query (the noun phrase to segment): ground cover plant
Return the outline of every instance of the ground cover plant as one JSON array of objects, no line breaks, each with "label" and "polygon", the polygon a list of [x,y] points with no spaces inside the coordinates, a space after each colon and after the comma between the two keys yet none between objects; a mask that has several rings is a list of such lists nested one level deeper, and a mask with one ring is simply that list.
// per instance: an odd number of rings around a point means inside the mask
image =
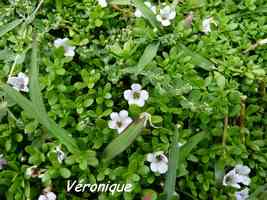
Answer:
[{"label": "ground cover plant", "polygon": [[[0,5],[0,199],[15,200],[61,200],[70,199],[75,200],[94,199],[105,200],[132,199],[153,200],[189,199],[204,200],[248,199],[265,200],[267,193],[267,97],[266,93],[267,33],[267,8],[265,0],[185,0],[181,1],[103,0],[31,0],[1,0]],[[92,191],[92,187],[84,191],[67,190],[74,181],[83,184],[130,184],[132,189],[121,191],[112,190],[102,191]]]}]

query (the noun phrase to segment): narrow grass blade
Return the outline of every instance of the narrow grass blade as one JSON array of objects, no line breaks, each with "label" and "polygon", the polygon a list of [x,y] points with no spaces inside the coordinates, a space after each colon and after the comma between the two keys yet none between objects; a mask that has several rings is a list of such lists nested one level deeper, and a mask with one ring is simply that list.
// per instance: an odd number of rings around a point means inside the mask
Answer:
[{"label": "narrow grass blade", "polygon": [[143,0],[132,0],[133,3],[135,7],[141,11],[144,17],[145,18],[149,21],[154,28],[160,28],[158,21],[157,22],[156,17],[154,13],[145,5]]},{"label": "narrow grass blade", "polygon": [[129,0],[112,0],[108,3],[112,4],[121,5],[131,5],[131,1]]},{"label": "narrow grass blade", "polygon": [[15,28],[23,22],[23,19],[17,19],[7,24],[0,27],[0,37],[1,37],[10,31]]},{"label": "narrow grass blade", "polygon": [[155,42],[153,43],[148,45],[145,49],[143,54],[139,60],[139,61],[136,67],[130,67],[125,69],[124,71],[127,73],[135,73],[133,74],[137,75],[153,60],[157,53],[159,46],[159,42]]},{"label": "narrow grass blade", "polygon": [[38,56],[38,50],[36,38],[34,38],[33,41],[32,49],[31,64],[30,84],[30,96],[33,103],[33,104],[40,114],[48,121],[48,118],[44,103],[43,102],[39,81],[38,79],[39,75]]},{"label": "narrow grass blade", "polygon": [[136,120],[116,138],[106,147],[103,153],[103,162],[108,161],[112,159],[124,151],[127,147],[131,145],[137,136],[140,134],[144,127],[144,123],[146,119],[145,117],[140,117]]},{"label": "narrow grass blade", "polygon": [[197,66],[205,70],[210,71],[214,70],[215,68],[214,64],[210,61],[201,55],[192,51],[191,49],[180,43],[179,42],[179,46],[180,48],[183,52],[185,56],[190,56],[191,58],[192,63]]},{"label": "narrow grass blade", "polygon": [[5,84],[1,84],[0,87],[6,94],[9,98],[10,98],[15,102],[31,116],[35,119],[46,128],[47,128],[50,134],[59,140],[60,143],[65,145],[71,153],[77,153],[79,148],[78,147],[74,139],[70,136],[68,132],[61,128],[56,125],[56,123],[48,119],[47,115],[44,116],[42,112],[41,114],[36,108],[33,103],[17,91],[11,87]]},{"label": "narrow grass blade", "polygon": [[1,84],[1,88],[6,94],[7,95],[29,114],[29,115],[34,117],[38,117],[38,114],[37,114],[31,101],[30,101],[25,97],[11,87],[5,84]]},{"label": "narrow grass blade", "polygon": [[180,149],[180,154],[179,154],[180,156],[178,164],[180,164],[185,161],[185,160],[193,149],[194,148],[198,145],[197,144],[205,138],[206,138],[206,134],[204,132],[200,132],[202,133],[199,133],[191,137],[187,143],[183,145]]},{"label": "narrow grass blade", "polygon": [[173,137],[171,145],[169,152],[169,156],[168,171],[167,177],[165,183],[164,192],[166,195],[166,200],[171,200],[175,195],[175,191],[176,177],[177,169],[179,161],[179,152],[180,148],[181,147],[177,146],[178,142],[179,132],[178,127],[176,127],[174,136]]},{"label": "narrow grass blade", "polygon": [[76,143],[74,139],[72,138],[70,133],[64,129],[58,126],[54,121],[50,120],[50,122],[48,126],[46,127],[52,135],[56,137],[62,144],[66,146],[71,153],[76,153],[76,155],[79,151],[79,148]]},{"label": "narrow grass blade", "polygon": [[257,188],[257,190],[253,193],[251,194],[249,200],[262,200],[266,199],[267,191],[267,184],[265,184]]}]

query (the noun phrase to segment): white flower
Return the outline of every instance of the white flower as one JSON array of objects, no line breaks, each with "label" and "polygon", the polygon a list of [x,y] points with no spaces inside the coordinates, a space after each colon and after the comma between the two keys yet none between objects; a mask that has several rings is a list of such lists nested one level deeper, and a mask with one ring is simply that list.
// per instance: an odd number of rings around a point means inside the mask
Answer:
[{"label": "white flower", "polygon": [[148,92],[145,90],[141,90],[141,85],[139,84],[132,84],[131,86],[131,90],[128,90],[124,91],[124,97],[128,102],[129,105],[134,104],[140,107],[143,107],[145,103],[149,96]]},{"label": "white flower", "polygon": [[28,85],[29,81],[29,77],[25,74],[21,72],[16,77],[12,77],[12,76],[8,78],[7,83],[11,85],[15,89],[18,91],[28,92],[29,90]]},{"label": "white flower", "polygon": [[40,195],[38,199],[39,200],[56,200],[56,195],[52,192],[47,192],[43,195]]},{"label": "white flower", "polygon": [[174,8],[172,8],[168,5],[166,6],[161,9],[160,10],[159,14],[156,17],[159,22],[164,26],[168,26],[172,23],[170,21],[175,18],[176,14],[176,12]]},{"label": "white flower", "polygon": [[225,186],[229,186],[240,189],[242,187],[237,183],[239,183],[239,179],[240,180],[238,175],[235,172],[235,170],[232,170],[230,171],[224,176],[223,181],[223,185]]},{"label": "white flower", "polygon": [[163,174],[167,172],[168,170],[168,158],[164,155],[162,151],[158,151],[160,152],[150,153],[147,155],[147,161],[151,163],[150,165],[151,171],[156,172],[160,172],[158,173]]},{"label": "white flower", "polygon": [[109,128],[113,129],[117,129],[118,133],[120,133],[124,131],[129,125],[133,120],[128,116],[128,112],[125,110],[123,110],[118,113],[116,112],[112,112],[110,115],[111,120],[108,123]]},{"label": "white flower", "polygon": [[6,164],[7,166],[7,161],[4,159],[2,154],[0,154],[0,169],[1,171]]},{"label": "white flower", "polygon": [[26,169],[26,176],[33,177],[33,178],[37,177],[41,178],[43,176],[43,172],[47,171],[44,169],[40,169],[35,165]]},{"label": "white flower", "polygon": [[236,199],[237,200],[247,200],[249,197],[249,188],[246,188],[240,191],[235,193]]},{"label": "white flower", "polygon": [[59,146],[57,146],[56,149],[57,158],[60,164],[61,162],[62,164],[62,162],[65,158],[65,153],[61,150]]},{"label": "white flower", "polygon": [[102,7],[107,7],[107,5],[108,5],[106,0],[97,0],[99,5]]},{"label": "white flower", "polygon": [[66,38],[61,39],[59,38],[54,41],[54,45],[56,48],[63,47],[64,49],[64,56],[69,57],[73,57],[75,54],[75,47],[74,47],[70,45],[69,44],[69,40],[70,39]]},{"label": "white flower", "polygon": [[[145,1],[144,3],[155,15],[156,13],[156,6],[155,6],[151,3],[147,1]],[[136,17],[142,17],[143,16],[142,12],[138,9],[137,8],[134,14]]]},{"label": "white flower", "polygon": [[236,188],[241,188],[240,183],[247,186],[249,185],[251,181],[248,175],[250,172],[250,168],[246,166],[240,165],[236,165],[235,168],[230,171],[224,176],[223,181],[223,185],[226,186],[230,186]]},{"label": "white flower", "polygon": [[211,25],[212,23],[216,25],[217,27],[217,25],[213,18],[211,17],[207,17],[209,18],[204,19],[202,23],[202,30],[205,34],[209,34],[207,33],[211,32]]}]

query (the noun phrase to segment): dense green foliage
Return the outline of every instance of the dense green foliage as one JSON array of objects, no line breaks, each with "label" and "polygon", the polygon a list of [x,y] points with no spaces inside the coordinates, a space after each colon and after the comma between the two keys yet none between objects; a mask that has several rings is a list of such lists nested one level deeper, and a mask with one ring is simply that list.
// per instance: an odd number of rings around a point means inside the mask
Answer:
[{"label": "dense green foliage", "polygon": [[[179,2],[176,8],[176,17],[168,27],[163,27],[155,20],[152,12],[140,18],[134,17],[135,6],[140,7],[142,1],[137,0],[131,5],[119,5],[115,3],[128,1],[111,1],[107,8],[101,8],[95,0],[45,0],[39,9],[34,12],[39,2],[32,0],[1,0],[0,6],[0,152],[9,163],[0,171],[0,199],[16,200],[37,199],[45,186],[51,185],[59,200],[70,199],[77,200],[88,199],[111,200],[126,199],[124,200],[140,199],[149,192],[155,196],[163,192],[165,176],[151,172],[145,154],[161,150],[168,153],[175,132],[174,125],[180,124],[179,135],[179,142],[188,144],[178,149],[180,153],[175,190],[181,199],[221,200],[234,199],[235,189],[222,186],[222,176],[236,164],[243,163],[251,168],[251,179],[250,192],[255,193],[256,199],[263,199],[267,181],[267,100],[266,87],[267,45],[252,46],[258,41],[267,38],[267,11],[266,0],[186,0]],[[143,111],[151,114],[151,121],[157,128],[147,125],[128,148],[111,161],[102,163],[103,150],[119,135],[107,126],[111,112],[118,112],[123,109],[128,110],[131,117],[137,119]],[[131,183],[135,189],[129,193],[66,193],[66,179],[75,179],[90,183],[100,182]],[[14,76],[22,71],[31,76],[31,90],[36,93],[20,93],[30,100],[24,109],[22,101],[15,103],[21,97],[9,95],[5,84],[12,68]],[[144,107],[129,106],[122,93],[130,87],[132,83],[138,83],[149,92],[149,98]],[[65,57],[63,48],[54,48],[54,39],[68,37],[75,48],[75,57]],[[47,170],[42,178],[30,178],[25,175],[26,169],[34,165]],[[218,26],[213,24],[210,34],[205,34],[201,31],[202,21],[211,15]],[[57,159],[55,149],[59,144],[67,156],[62,165]],[[191,26],[186,23],[185,19],[192,10],[194,18]],[[34,34],[36,32],[38,47],[32,48]],[[39,81],[45,109],[40,98],[38,81]],[[31,114],[32,104],[39,110]]]}]

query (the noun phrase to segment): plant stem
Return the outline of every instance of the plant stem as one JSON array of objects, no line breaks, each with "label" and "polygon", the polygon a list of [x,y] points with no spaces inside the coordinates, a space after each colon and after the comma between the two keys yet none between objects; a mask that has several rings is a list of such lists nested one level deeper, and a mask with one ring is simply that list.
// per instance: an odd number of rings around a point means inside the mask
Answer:
[{"label": "plant stem", "polygon": [[260,90],[260,94],[263,98],[266,94],[266,87],[265,80],[262,80],[260,83],[260,87],[259,85]]},{"label": "plant stem", "polygon": [[224,123],[223,138],[222,143],[224,151],[224,156],[226,152],[226,142],[228,134],[228,124],[229,120],[228,115],[225,115],[224,119]]},{"label": "plant stem", "polygon": [[240,129],[241,141],[244,145],[246,139],[245,136],[245,112],[246,108],[245,103],[247,97],[246,96],[242,96],[241,99],[241,103],[240,118]]}]

